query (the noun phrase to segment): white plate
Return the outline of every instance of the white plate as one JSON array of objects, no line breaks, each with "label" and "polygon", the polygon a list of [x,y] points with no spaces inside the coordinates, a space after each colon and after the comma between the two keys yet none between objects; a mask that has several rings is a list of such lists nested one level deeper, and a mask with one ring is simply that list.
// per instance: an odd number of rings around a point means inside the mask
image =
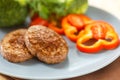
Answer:
[{"label": "white plate", "polygon": [[[69,46],[69,54],[67,59],[62,63],[53,65],[49,65],[42,63],[35,59],[30,60],[22,63],[13,63],[6,61],[1,55],[0,58],[0,73],[1,73],[12,76],[21,78],[30,79],[62,79],[74,77],[84,75],[93,72],[102,68],[114,61],[115,59],[119,57],[120,53],[120,47],[116,48],[117,49],[107,51],[103,51],[97,54],[86,54],[81,52],[76,49],[75,44],[71,42],[71,41],[66,38],[65,38]],[[87,10],[87,15],[96,20],[104,20],[112,24],[119,35],[120,35],[120,21],[117,19],[112,15],[104,11],[93,7],[89,7],[88,12]],[[2,38],[7,32],[11,31],[11,29],[7,29],[8,28],[4,29],[0,29],[0,38]]]}]

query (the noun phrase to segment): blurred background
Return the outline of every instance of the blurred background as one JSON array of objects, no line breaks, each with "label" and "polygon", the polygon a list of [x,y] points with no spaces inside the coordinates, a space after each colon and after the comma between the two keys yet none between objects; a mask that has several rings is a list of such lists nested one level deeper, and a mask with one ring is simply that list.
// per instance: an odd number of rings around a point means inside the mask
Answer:
[{"label": "blurred background", "polygon": [[109,12],[115,16],[120,19],[120,0],[89,0],[89,5],[94,6],[98,8],[102,9],[108,12]]}]

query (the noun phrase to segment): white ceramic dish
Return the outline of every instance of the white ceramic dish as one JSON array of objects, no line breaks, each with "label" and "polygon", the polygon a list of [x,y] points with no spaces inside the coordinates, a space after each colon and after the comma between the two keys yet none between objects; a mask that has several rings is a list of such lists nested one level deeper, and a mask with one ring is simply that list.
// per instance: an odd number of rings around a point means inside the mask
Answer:
[{"label": "white ceramic dish", "polygon": [[[102,68],[114,61],[115,59],[119,57],[120,53],[120,47],[117,48],[113,50],[99,52],[98,54],[86,54],[81,52],[77,50],[74,43],[73,43],[65,37],[66,40],[69,46],[69,54],[67,59],[62,63],[53,65],[49,65],[42,63],[39,61],[35,59],[32,59],[28,61],[21,63],[13,63],[6,61],[1,55],[0,58],[0,73],[1,73],[12,76],[21,78],[30,79],[62,79],[74,77],[84,75],[93,72]],[[86,14],[92,18],[92,19],[99,20],[103,20],[108,22],[112,24],[110,25],[113,25],[118,34],[120,35],[120,21],[112,15],[104,11],[97,8],[91,7],[90,6]],[[0,29],[0,39],[8,32],[16,28],[11,29],[5,28],[4,29]]]}]

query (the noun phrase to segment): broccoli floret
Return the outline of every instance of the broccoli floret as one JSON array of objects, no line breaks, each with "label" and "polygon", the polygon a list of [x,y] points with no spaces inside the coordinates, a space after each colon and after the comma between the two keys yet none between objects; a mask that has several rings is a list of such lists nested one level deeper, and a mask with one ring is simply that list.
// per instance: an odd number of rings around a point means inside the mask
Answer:
[{"label": "broccoli floret", "polygon": [[22,6],[17,2],[13,0],[0,0],[0,27],[8,27],[20,24],[24,22],[26,18],[28,12],[26,6]]}]

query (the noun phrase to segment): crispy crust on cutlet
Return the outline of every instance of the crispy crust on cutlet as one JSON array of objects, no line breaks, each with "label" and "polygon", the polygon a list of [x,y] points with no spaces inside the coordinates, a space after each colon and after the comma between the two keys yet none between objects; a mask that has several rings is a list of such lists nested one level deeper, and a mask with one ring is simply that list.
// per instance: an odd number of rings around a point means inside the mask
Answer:
[{"label": "crispy crust on cutlet", "polygon": [[68,52],[68,47],[66,42],[63,38],[63,37],[59,35],[59,34],[48,28],[43,26],[35,25],[37,26],[33,26],[29,28],[25,35],[25,41],[26,45],[31,53],[32,55],[37,56],[39,60],[49,64],[59,63],[65,60],[67,56]]},{"label": "crispy crust on cutlet", "polygon": [[22,62],[32,58],[32,56],[28,50],[25,44],[24,39],[24,35],[27,30],[25,29],[19,29],[14,31],[13,31],[9,33],[6,35],[5,36],[2,40],[1,43],[1,53],[4,58],[11,62]]}]

